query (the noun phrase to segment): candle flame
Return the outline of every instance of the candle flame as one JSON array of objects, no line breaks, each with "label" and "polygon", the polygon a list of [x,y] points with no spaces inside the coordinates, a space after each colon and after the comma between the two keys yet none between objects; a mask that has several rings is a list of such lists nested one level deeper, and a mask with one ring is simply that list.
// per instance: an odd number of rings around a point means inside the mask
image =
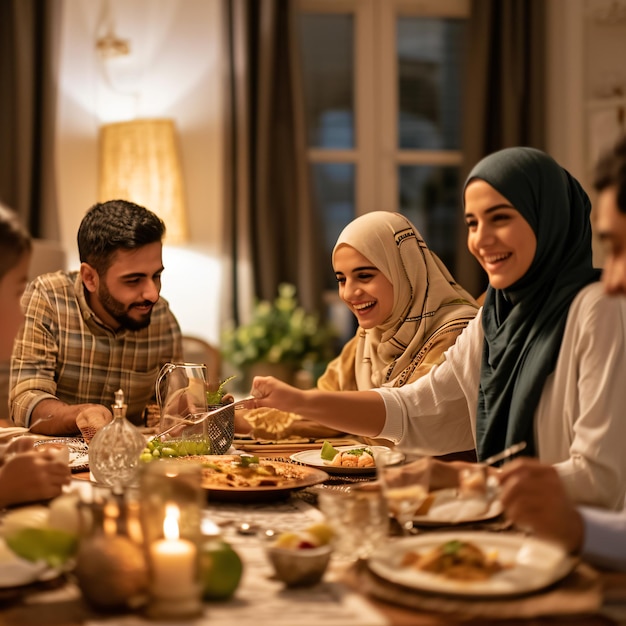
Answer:
[{"label": "candle flame", "polygon": [[169,540],[176,540],[180,538],[179,524],[180,514],[179,508],[174,504],[167,504],[166,509],[165,518],[163,524],[163,530],[165,538]]}]

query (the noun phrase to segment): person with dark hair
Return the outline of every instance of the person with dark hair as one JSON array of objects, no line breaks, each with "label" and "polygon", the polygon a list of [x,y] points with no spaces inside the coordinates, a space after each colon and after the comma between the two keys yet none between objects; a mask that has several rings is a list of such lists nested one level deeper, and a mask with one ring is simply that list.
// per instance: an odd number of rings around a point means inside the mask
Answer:
[{"label": "person with dark hair", "polygon": [[[532,459],[520,459],[505,466],[500,475],[501,497],[507,516],[516,523],[542,537],[559,542],[572,552],[580,553],[587,559],[601,566],[626,571],[626,510],[616,512],[587,507],[576,507],[553,467]],[[595,231],[606,250],[602,281],[606,293],[623,298],[626,294],[626,137],[622,137],[610,150],[604,153],[596,166],[594,187],[598,194],[595,209]],[[622,440],[616,442],[621,451]]]},{"label": "person with dark hair", "polygon": [[[469,249],[488,274],[489,284],[482,309],[446,352],[444,360],[419,379],[401,387],[381,387],[368,391],[327,392],[316,390],[297,390],[268,376],[254,378],[251,404],[293,411],[322,424],[359,435],[381,437],[408,447],[419,447],[437,454],[448,449],[468,450],[475,444],[479,461],[523,440],[527,445],[525,453],[555,467],[569,494],[577,503],[611,509],[622,508],[626,491],[626,457],[622,450],[626,434],[626,387],[622,381],[626,365],[626,300],[608,297],[599,281],[601,272],[593,267],[589,198],[577,180],[545,153],[529,147],[506,148],[483,158],[471,171],[462,193]],[[452,483],[451,463],[432,462],[432,469],[444,466]]]},{"label": "person with dark hair", "polygon": [[0,249],[2,253],[0,257],[0,301],[2,305],[0,309],[0,360],[10,359],[15,336],[23,320],[23,316],[20,306],[20,298],[26,286],[32,247],[30,236],[20,223],[15,213],[6,207],[0,204]]},{"label": "person with dark hair", "polygon": [[[33,439],[28,437],[20,437],[0,449],[0,507],[27,502],[45,500],[58,496],[61,492],[64,485],[69,483],[71,475],[67,463],[63,463],[48,447],[33,449]],[[0,299],[0,360],[6,360],[10,358],[15,336],[23,320],[20,299],[26,286],[32,246],[30,236],[20,223],[15,212],[0,204]],[[2,407],[0,418],[4,418],[7,407]]]},{"label": "person with dark hair", "polygon": [[13,422],[40,434],[74,435],[80,430],[87,438],[113,418],[110,409],[116,390],[123,389],[128,407],[127,418],[140,425],[146,405],[153,399],[155,383],[159,369],[165,362],[182,360],[182,344],[180,328],[166,301],[160,297],[162,264],[162,241],[166,226],[155,214],[145,208],[124,200],[113,200],[94,205],[85,215],[79,227],[77,239],[81,264],[79,271],[50,273],[37,277],[27,288],[22,301],[25,314],[25,326],[17,338],[11,362],[11,383],[9,400]]}]

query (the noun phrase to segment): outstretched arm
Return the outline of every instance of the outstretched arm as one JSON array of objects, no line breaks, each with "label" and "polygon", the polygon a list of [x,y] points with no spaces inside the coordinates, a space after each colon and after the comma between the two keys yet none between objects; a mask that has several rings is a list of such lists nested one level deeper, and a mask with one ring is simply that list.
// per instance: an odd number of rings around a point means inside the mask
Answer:
[{"label": "outstretched arm", "polygon": [[378,393],[373,391],[356,391],[328,392],[315,389],[303,390],[290,386],[272,377],[254,377],[251,393],[256,399],[250,402],[249,408],[269,407],[295,413],[324,425],[341,431],[364,436],[377,436],[385,425],[386,413],[384,401]]}]

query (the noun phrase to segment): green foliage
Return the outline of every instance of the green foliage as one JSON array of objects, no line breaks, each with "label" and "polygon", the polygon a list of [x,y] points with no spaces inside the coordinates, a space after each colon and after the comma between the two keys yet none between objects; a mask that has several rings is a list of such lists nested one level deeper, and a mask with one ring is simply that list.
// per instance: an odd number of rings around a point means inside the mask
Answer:
[{"label": "green foliage", "polygon": [[256,303],[249,323],[236,327],[232,324],[226,328],[222,334],[221,350],[224,358],[236,367],[240,368],[259,362],[291,364],[295,367],[300,367],[307,361],[314,363],[327,362],[333,355],[333,344],[336,334],[331,326],[321,322],[318,315],[308,313],[298,304],[295,286],[284,282],[278,289],[278,295],[273,302],[263,300]]},{"label": "green foliage", "polygon": [[230,381],[237,377],[233,375],[227,378],[220,383],[217,389],[213,390],[209,389],[206,393],[207,399],[207,404],[209,407],[214,406],[221,404],[222,398],[226,394],[225,385]]}]

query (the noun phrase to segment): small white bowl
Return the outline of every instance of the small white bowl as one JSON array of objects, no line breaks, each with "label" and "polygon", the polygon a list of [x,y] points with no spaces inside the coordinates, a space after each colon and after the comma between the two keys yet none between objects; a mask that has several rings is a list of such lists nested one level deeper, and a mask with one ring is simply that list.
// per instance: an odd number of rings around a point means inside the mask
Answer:
[{"label": "small white bowl", "polygon": [[322,579],[329,563],[332,551],[332,545],[328,544],[314,548],[285,548],[270,546],[266,547],[266,553],[274,568],[275,576],[289,587],[314,585]]}]

